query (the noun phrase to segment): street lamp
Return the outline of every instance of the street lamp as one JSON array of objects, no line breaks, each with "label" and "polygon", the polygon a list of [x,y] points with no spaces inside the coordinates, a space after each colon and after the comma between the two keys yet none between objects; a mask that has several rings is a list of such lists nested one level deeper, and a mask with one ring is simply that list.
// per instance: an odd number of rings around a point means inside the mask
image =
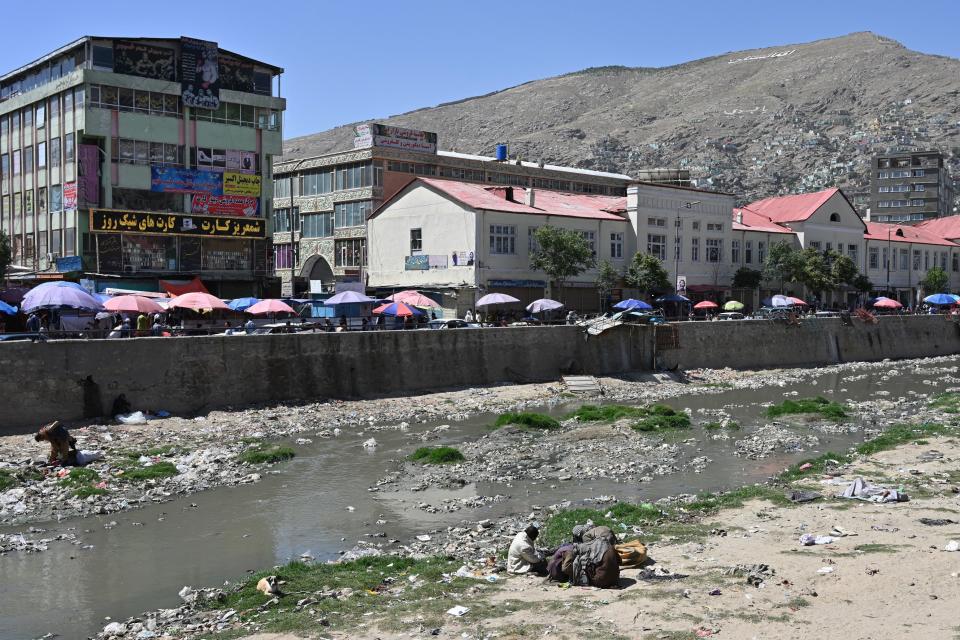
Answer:
[{"label": "street lamp", "polygon": [[680,242],[680,213],[683,208],[691,209],[695,206],[701,204],[701,201],[695,200],[697,201],[689,201],[677,206],[677,209],[675,223],[675,271],[674,275],[675,285],[679,277],[679,265],[681,249]]}]

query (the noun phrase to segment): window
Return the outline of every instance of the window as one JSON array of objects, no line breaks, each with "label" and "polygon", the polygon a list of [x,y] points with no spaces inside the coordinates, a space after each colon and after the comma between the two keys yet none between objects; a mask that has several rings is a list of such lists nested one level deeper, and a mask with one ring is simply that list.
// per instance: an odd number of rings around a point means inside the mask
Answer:
[{"label": "window", "polygon": [[307,173],[302,176],[301,195],[314,195],[333,192],[333,174],[332,170],[325,170],[327,171]]},{"label": "window", "polygon": [[717,263],[722,261],[723,252],[722,249],[722,239],[716,238],[706,238],[706,262]]},{"label": "window", "polygon": [[960,271],[960,254],[954,253],[952,255],[952,272],[956,272]]},{"label": "window", "polygon": [[913,250],[913,270],[918,272],[921,268],[921,259],[922,259],[920,250]]},{"label": "window", "polygon": [[947,253],[945,252],[941,252],[940,255],[940,265],[939,265],[942,270],[946,271],[947,267]]},{"label": "window", "polygon": [[370,210],[371,203],[367,201],[343,203],[335,204],[334,210],[335,218],[335,227],[339,228],[363,226],[366,221],[366,217]]},{"label": "window", "polygon": [[393,161],[388,161],[387,167],[389,171],[431,176],[436,175],[436,167],[433,165],[422,164],[409,162]]},{"label": "window", "polygon": [[900,249],[900,269],[904,271],[909,271],[909,251],[906,249]]},{"label": "window", "polygon": [[733,264],[738,264],[740,260],[740,240],[732,240],[731,245],[731,260]]},{"label": "window", "polygon": [[926,271],[930,269],[930,253],[927,249],[927,251],[924,251],[924,270]]},{"label": "window", "polygon": [[62,196],[62,187],[59,185],[52,185],[49,190],[49,211],[54,212],[60,211],[63,209]]},{"label": "window", "polygon": [[695,231],[699,231],[700,229],[700,221],[692,221],[692,230]]},{"label": "window", "polygon": [[858,249],[856,244],[849,244],[847,254],[850,259],[857,265],[858,259]]},{"label": "window", "polygon": [[46,147],[46,142],[41,142],[37,144],[36,157],[36,165],[38,169],[42,169],[46,168],[47,164]]},{"label": "window", "polygon": [[841,221],[838,213],[831,213],[829,217],[829,221],[838,223]]},{"label": "window", "polygon": [[723,223],[707,223],[707,231],[711,231],[722,232],[723,230]]},{"label": "window", "polygon": [[885,246],[882,250],[882,260],[881,264],[882,264],[884,269],[889,269],[888,255],[888,251]]},{"label": "window", "polygon": [[324,213],[318,213],[304,214],[302,218],[302,237],[329,237],[333,235],[334,229],[333,213],[328,212]]},{"label": "window", "polygon": [[65,162],[74,162],[74,133],[67,133],[64,139],[64,157]]},{"label": "window", "polygon": [[821,250],[822,244],[820,241],[810,242],[811,247],[819,251]]},{"label": "window", "polygon": [[299,215],[299,209],[295,206],[292,210],[288,208],[281,208],[274,210],[274,232],[289,232],[296,228]]},{"label": "window", "polygon": [[33,125],[33,108],[28,108],[23,111],[23,126],[25,135],[31,132]]},{"label": "window", "polygon": [[50,139],[50,167],[59,167],[61,164],[61,142],[59,137],[55,137]]},{"label": "window", "polygon": [[5,116],[0,116],[0,136],[7,136],[9,133],[9,119]]},{"label": "window", "polygon": [[872,247],[869,249],[868,260],[869,260],[868,264],[869,268],[874,270],[879,269],[879,251],[877,247]]},{"label": "window", "polygon": [[112,150],[114,161],[131,164],[150,164],[183,165],[183,147],[174,144],[150,142],[118,138],[114,138],[112,142]]},{"label": "window", "polygon": [[274,266],[275,270],[288,269],[292,268],[293,264],[293,259],[292,244],[288,243],[282,244],[274,245]]},{"label": "window", "polygon": [[34,162],[34,148],[31,146],[26,146],[23,151],[23,169],[24,173],[29,174],[33,172],[35,167]]},{"label": "window", "polygon": [[752,254],[753,256],[752,246],[753,242],[747,239],[744,243],[744,260],[745,264],[752,264]]},{"label": "window", "polygon": [[289,177],[275,178],[273,184],[273,197],[278,198],[285,198],[290,197],[290,183],[291,181]]},{"label": "window", "polygon": [[335,190],[341,190],[354,189],[369,186],[371,186],[371,168],[370,163],[359,163],[355,164],[337,167],[335,172],[336,176],[336,183]]},{"label": "window", "polygon": [[595,237],[595,232],[591,231],[579,231],[581,236],[587,243],[590,249],[593,256],[596,256]]},{"label": "window", "polygon": [[910,206],[923,206],[925,202],[923,199],[911,199],[910,202]]},{"label": "window", "polygon": [[662,218],[654,218],[650,217],[652,218],[648,218],[647,224],[651,227],[666,227],[666,219]]},{"label": "window", "polygon": [[410,255],[416,255],[422,252],[422,229],[410,229]]},{"label": "window", "polygon": [[490,254],[511,255],[516,253],[515,247],[516,227],[513,225],[490,225]]},{"label": "window", "polygon": [[44,127],[46,122],[45,113],[45,103],[41,102],[36,106],[35,115],[35,120],[36,128],[40,129]]},{"label": "window", "polygon": [[610,233],[610,255],[612,259],[622,259],[623,255],[623,233]]},{"label": "window", "polygon": [[0,157],[0,180],[5,181],[10,175],[10,158],[9,154],[2,154]]},{"label": "window", "polygon": [[532,255],[539,251],[540,247],[536,236],[536,232],[539,227],[532,226],[528,228],[528,254]]},{"label": "window", "polygon": [[[912,177],[924,177],[925,175],[925,170],[923,169],[914,169],[912,172]],[[908,172],[902,172],[907,174],[901,177],[907,177],[911,174]]]},{"label": "window", "polygon": [[335,243],[335,266],[342,267],[359,267],[366,263],[365,240],[360,237],[355,239],[337,240]]},{"label": "window", "polygon": [[920,192],[925,191],[925,185],[923,184],[913,184],[912,186],[912,190]]},{"label": "window", "polygon": [[13,161],[12,160],[13,171],[13,175],[16,176],[21,174],[21,150],[14,150],[12,155]]},{"label": "window", "polygon": [[657,234],[648,234],[647,239],[647,253],[657,258],[662,261],[666,259],[666,239],[665,235]]},{"label": "window", "polygon": [[833,250],[833,246],[832,242],[827,242],[825,251],[827,252],[831,252]]},{"label": "window", "polygon": [[693,237],[695,238],[691,238],[691,261],[695,262],[699,262],[699,238]]}]

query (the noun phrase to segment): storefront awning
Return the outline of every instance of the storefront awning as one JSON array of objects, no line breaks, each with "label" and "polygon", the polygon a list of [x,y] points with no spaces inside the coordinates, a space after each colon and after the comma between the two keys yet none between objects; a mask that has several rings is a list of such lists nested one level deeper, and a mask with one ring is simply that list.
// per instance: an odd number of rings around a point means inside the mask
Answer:
[{"label": "storefront awning", "polygon": [[199,277],[195,277],[191,280],[187,281],[181,281],[159,280],[159,284],[162,289],[172,296],[177,296],[192,292],[210,293],[202,282]]}]

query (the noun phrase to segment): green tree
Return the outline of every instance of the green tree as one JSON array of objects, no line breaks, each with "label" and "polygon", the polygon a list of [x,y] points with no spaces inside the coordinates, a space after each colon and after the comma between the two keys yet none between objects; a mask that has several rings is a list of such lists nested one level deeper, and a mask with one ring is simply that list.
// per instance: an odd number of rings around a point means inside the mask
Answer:
[{"label": "green tree", "polygon": [[530,262],[531,269],[545,272],[551,280],[556,282],[561,297],[565,281],[580,274],[592,266],[595,262],[592,250],[583,236],[576,232],[548,225],[537,228],[534,234],[538,245]]},{"label": "green tree", "polygon": [[754,289],[758,288],[761,283],[763,275],[761,271],[755,270],[745,267],[740,267],[733,276],[732,288]]},{"label": "green tree", "polygon": [[622,274],[606,260],[600,263],[596,284],[598,292],[601,298],[603,310],[606,310],[606,305],[610,295],[619,282]]},{"label": "green tree", "polygon": [[927,271],[926,275],[920,284],[923,286],[924,290],[927,294],[940,293],[946,290],[948,282],[948,275],[941,267],[933,267]]},{"label": "green tree", "polygon": [[809,247],[800,252],[802,263],[802,269],[797,280],[809,290],[815,293],[819,296],[824,292],[835,288],[837,284],[833,277],[832,271],[826,255],[813,247]]},{"label": "green tree", "polygon": [[862,293],[868,293],[873,289],[873,285],[867,276],[863,274],[858,274],[850,284],[854,289]]},{"label": "green tree", "polygon": [[830,265],[831,276],[836,286],[840,284],[846,284],[854,287],[854,282],[860,274],[856,265],[850,257],[834,252],[828,252],[828,258]]},{"label": "green tree", "polygon": [[671,286],[667,272],[659,259],[650,254],[636,253],[628,268],[626,275],[626,281],[632,286],[648,294],[656,292],[669,290]]},{"label": "green tree", "polygon": [[781,293],[786,283],[791,282],[800,282],[804,266],[804,260],[800,252],[793,248],[791,244],[785,241],[779,241],[771,244],[763,270],[763,279],[771,281],[779,281]]},{"label": "green tree", "polygon": [[4,282],[6,279],[6,275],[7,269],[12,262],[12,253],[11,244],[8,236],[4,231],[0,230],[0,282]]}]

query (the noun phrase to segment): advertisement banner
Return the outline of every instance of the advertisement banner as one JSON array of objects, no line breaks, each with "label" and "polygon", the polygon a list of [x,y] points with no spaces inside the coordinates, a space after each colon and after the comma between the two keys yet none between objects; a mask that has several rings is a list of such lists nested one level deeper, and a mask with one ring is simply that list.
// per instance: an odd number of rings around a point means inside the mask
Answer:
[{"label": "advertisement banner", "polygon": [[158,192],[191,193],[205,193],[213,195],[223,195],[223,180],[221,174],[210,171],[151,165],[151,191]]},{"label": "advertisement banner", "polygon": [[129,75],[162,80],[175,81],[175,53],[173,49],[162,48],[134,42],[118,40],[114,42],[114,72]]},{"label": "advertisement banner", "polygon": [[676,293],[680,294],[684,294],[687,289],[687,280],[686,276],[682,275],[678,275],[676,282]]},{"label": "advertisement banner", "polygon": [[234,172],[223,172],[222,193],[225,195],[242,195],[255,197],[259,197],[261,192],[261,177],[257,175],[246,174]]},{"label": "advertisement banner", "polygon": [[356,126],[354,134],[354,149],[360,149],[375,146],[393,148],[409,151],[428,153],[436,153],[437,147],[437,133],[390,126],[375,123]]},{"label": "advertisement banner", "polygon": [[218,108],[220,103],[220,86],[218,54],[218,46],[216,42],[203,41],[181,36],[181,98],[184,106],[214,110]]},{"label": "advertisement banner", "polygon": [[90,209],[90,228],[91,232],[132,233],[260,239],[265,237],[265,220],[256,218],[219,217],[133,211],[98,209]]},{"label": "advertisement banner", "polygon": [[429,256],[426,255],[405,256],[405,270],[409,271],[414,270],[429,270]]},{"label": "advertisement banner", "polygon": [[69,256],[67,257],[61,257],[56,259],[56,268],[57,272],[64,273],[83,271],[82,258],[79,256]]},{"label": "advertisement banner", "polygon": [[75,211],[77,208],[78,191],[76,182],[68,183],[63,185],[63,206],[65,211]]},{"label": "advertisement banner", "polygon": [[257,217],[259,198],[247,196],[225,195],[219,196],[207,194],[192,194],[192,212],[208,215],[222,215],[252,217]]},{"label": "advertisement banner", "polygon": [[227,170],[243,172],[254,172],[256,169],[256,153],[247,151],[226,150],[225,165]]},{"label": "advertisement banner", "polygon": [[219,55],[220,87],[226,89],[252,93],[255,87],[254,80],[254,67],[252,63],[242,61],[227,55]]},{"label": "advertisement banner", "polygon": [[87,207],[100,205],[99,148],[94,144],[81,144],[76,147],[79,172],[79,177],[77,183],[77,199],[80,206]]}]

